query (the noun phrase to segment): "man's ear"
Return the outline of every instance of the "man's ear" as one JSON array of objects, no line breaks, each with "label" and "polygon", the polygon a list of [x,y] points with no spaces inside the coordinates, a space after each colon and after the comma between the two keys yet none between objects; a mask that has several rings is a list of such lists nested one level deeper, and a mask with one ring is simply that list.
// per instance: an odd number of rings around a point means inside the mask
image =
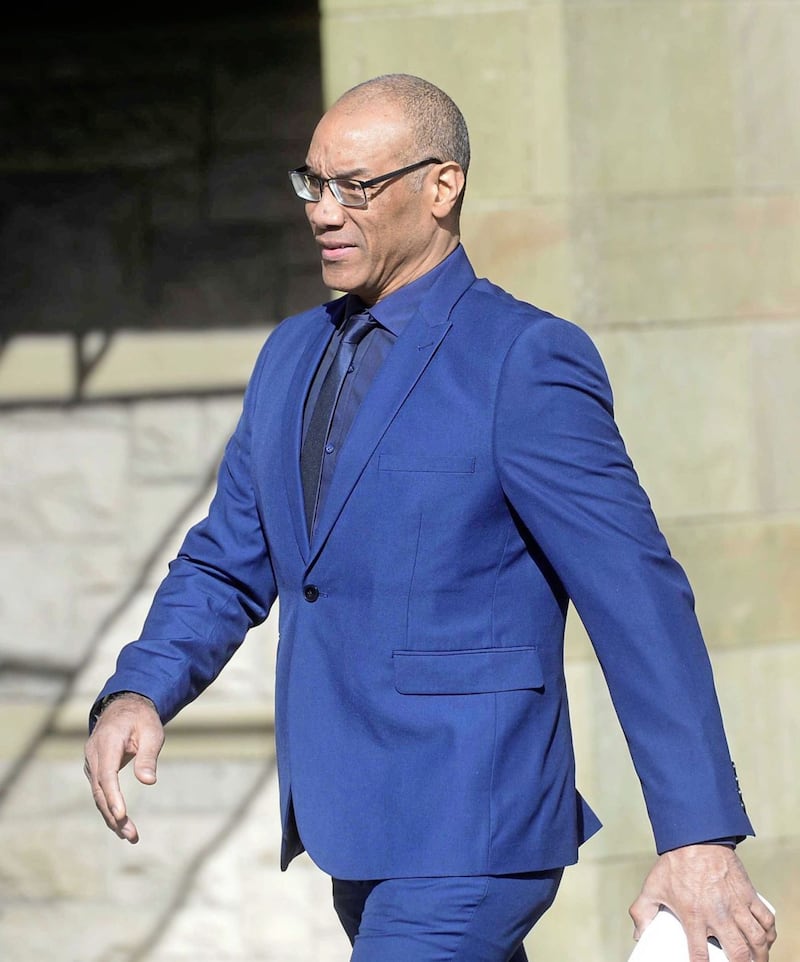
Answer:
[{"label": "man's ear", "polygon": [[442,220],[448,217],[456,206],[465,185],[465,175],[460,165],[454,161],[449,161],[440,165],[436,171],[435,194],[433,205],[433,214],[437,219]]}]

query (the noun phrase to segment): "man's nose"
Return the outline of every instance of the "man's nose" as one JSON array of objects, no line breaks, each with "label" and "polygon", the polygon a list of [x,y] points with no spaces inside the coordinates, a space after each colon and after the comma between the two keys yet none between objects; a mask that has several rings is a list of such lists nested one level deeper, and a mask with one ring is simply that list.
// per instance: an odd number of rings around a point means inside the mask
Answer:
[{"label": "man's nose", "polygon": [[325,184],[319,201],[307,203],[306,208],[307,217],[312,225],[316,227],[331,226],[341,226],[344,220],[344,209],[335,199],[328,184]]}]

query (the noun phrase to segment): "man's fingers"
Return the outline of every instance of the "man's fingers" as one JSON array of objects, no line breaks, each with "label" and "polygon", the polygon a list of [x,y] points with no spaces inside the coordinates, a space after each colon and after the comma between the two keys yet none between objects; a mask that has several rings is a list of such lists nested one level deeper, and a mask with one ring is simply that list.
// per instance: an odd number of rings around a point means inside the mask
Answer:
[{"label": "man's fingers", "polygon": [[658,903],[641,893],[632,904],[629,909],[629,914],[634,922],[634,932],[633,936],[634,940],[638,941],[645,929],[656,916],[660,907]]},{"label": "man's fingers", "polygon": [[716,937],[729,962],[768,962],[770,948],[777,936],[774,916],[770,909],[756,894],[748,882],[748,886],[752,891],[751,897],[746,897],[742,889],[738,889],[741,896],[729,905],[727,914],[716,923],[709,922],[710,935]]},{"label": "man's fingers", "polygon": [[759,900],[755,900],[748,911],[743,911],[737,918],[740,933],[746,945],[747,954],[742,953],[744,958],[753,962],[767,962],[770,948],[777,937],[774,914]]},{"label": "man's fingers", "polygon": [[[688,947],[688,955],[690,962],[709,962],[708,945],[708,934],[704,927],[697,927],[693,928],[684,926]],[[748,960],[734,959],[730,956],[728,962],[748,962]]]},{"label": "man's fingers", "polygon": [[134,824],[123,809],[122,815],[117,814],[118,809],[112,810],[101,787],[98,785],[93,791],[95,805],[109,828],[119,837],[134,843],[138,840],[138,833]]},{"label": "man's fingers", "polygon": [[118,773],[114,770],[109,770],[94,779],[89,768],[87,774],[92,785],[92,795],[97,808],[107,825],[119,838],[124,839],[135,845],[139,840],[138,831],[134,823],[128,816],[124,797],[119,784]]},{"label": "man's fingers", "polygon": [[92,766],[87,757],[84,766],[84,772],[91,785],[93,799],[98,810],[109,828],[120,837],[134,843],[138,841],[138,832],[133,822],[128,818],[124,799],[119,784],[116,772],[107,772],[102,778],[93,772]]},{"label": "man's fingers", "polygon": [[[763,930],[759,929],[760,937],[754,932],[749,936],[741,927],[729,926],[725,931],[713,936],[722,949],[728,962],[767,962],[768,956],[768,949],[763,938]],[[694,956],[690,954],[690,959],[694,962]]]},{"label": "man's fingers", "polygon": [[760,897],[752,903],[750,907],[751,912],[756,922],[760,927],[764,934],[768,947],[771,947],[777,938],[776,919],[773,910]]},{"label": "man's fingers", "polygon": [[97,792],[95,796],[96,802],[98,797],[108,810],[114,820],[120,821],[126,817],[126,806],[119,782],[118,770],[114,768],[107,768],[98,772],[97,779]]},{"label": "man's fingers", "polygon": [[104,766],[99,757],[93,763],[87,760],[88,775],[92,789],[92,794],[97,808],[109,827],[120,835],[120,826],[125,823],[127,817],[126,804],[120,787],[118,769],[113,762],[107,762]]}]

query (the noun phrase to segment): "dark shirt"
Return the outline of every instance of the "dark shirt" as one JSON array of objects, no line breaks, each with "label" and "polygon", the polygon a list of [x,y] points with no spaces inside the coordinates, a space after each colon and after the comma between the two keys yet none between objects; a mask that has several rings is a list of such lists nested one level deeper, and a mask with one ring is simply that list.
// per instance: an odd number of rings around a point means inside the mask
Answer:
[{"label": "dark shirt", "polygon": [[[344,382],[333,416],[323,456],[316,516],[318,518],[330,485],[340,451],[361,404],[365,399],[373,381],[395,342],[405,329],[425,295],[448,266],[450,256],[430,271],[369,308],[378,325],[364,337],[357,348],[351,369]],[[334,333],[313,379],[304,410],[303,435],[304,441],[312,412],[323,381],[339,346],[345,319],[352,314],[366,309],[361,299],[351,293],[347,299],[341,322]]]}]

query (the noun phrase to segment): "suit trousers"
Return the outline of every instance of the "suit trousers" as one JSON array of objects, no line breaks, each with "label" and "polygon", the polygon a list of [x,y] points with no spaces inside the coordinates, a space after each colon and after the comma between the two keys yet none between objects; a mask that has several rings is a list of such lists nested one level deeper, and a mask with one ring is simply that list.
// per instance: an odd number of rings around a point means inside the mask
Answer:
[{"label": "suit trousers", "polygon": [[551,871],[499,876],[394,879],[363,881],[333,880],[333,897],[335,910],[353,946],[351,962],[527,962],[523,939],[553,902],[564,870],[559,868]]}]

